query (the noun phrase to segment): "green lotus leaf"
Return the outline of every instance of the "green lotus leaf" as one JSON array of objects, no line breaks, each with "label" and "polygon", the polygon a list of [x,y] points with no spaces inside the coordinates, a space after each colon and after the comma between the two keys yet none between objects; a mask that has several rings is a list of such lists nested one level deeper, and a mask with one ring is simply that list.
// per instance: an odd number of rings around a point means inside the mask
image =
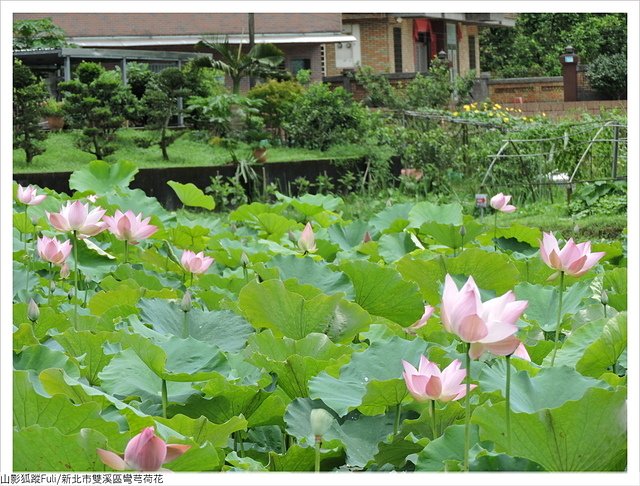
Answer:
[{"label": "green lotus leaf", "polygon": [[[610,368],[615,370],[615,366],[627,348],[627,317],[626,313],[621,313],[610,319],[604,321],[604,326],[600,327],[601,331],[595,336],[591,333],[579,333],[583,328],[589,326],[588,324],[579,328],[570,335],[569,340],[563,346],[562,350],[571,342],[579,347],[584,343],[584,351],[575,364],[576,370],[586,376],[598,377]],[[585,334],[591,334],[585,341]],[[574,334],[579,334],[575,338]]]},{"label": "green lotus leaf", "polygon": [[211,379],[202,385],[204,396],[196,395],[189,398],[184,405],[171,405],[168,410],[172,416],[179,413],[194,418],[203,416],[214,423],[224,423],[234,417],[241,416],[245,417],[249,427],[281,423],[285,405],[284,399],[274,392],[268,392],[258,386],[252,385],[240,385],[229,381],[219,375],[214,375]]},{"label": "green lotus leaf", "polygon": [[277,280],[268,280],[262,283],[250,282],[240,291],[239,300],[239,307],[250,323],[256,328],[264,327],[270,329],[278,336],[284,336],[296,339],[301,339],[313,332],[325,332],[333,339],[337,341],[347,341],[369,324],[370,318],[367,313],[355,305],[343,300],[340,294],[330,296],[319,294],[310,299],[306,299],[302,295],[288,290],[282,282]]},{"label": "green lotus leaf", "polygon": [[118,423],[106,420],[100,416],[101,408],[98,402],[91,402],[75,405],[63,395],[55,395],[51,397],[42,396],[35,391],[26,371],[14,371],[13,382],[13,397],[14,425],[18,430],[35,425],[42,427],[54,427],[61,433],[65,435],[79,432],[86,427],[98,431],[106,437],[112,447],[124,447],[129,439],[126,434],[120,434]]},{"label": "green lotus leaf", "polygon": [[405,281],[399,273],[392,268],[384,267],[374,263],[363,261],[348,261],[341,264],[340,268],[349,276],[354,286],[356,294],[356,303],[373,315],[380,316],[406,327],[412,324],[420,318],[424,311],[423,301],[416,285],[410,282]]},{"label": "green lotus leaf", "polygon": [[395,204],[381,211],[371,218],[370,223],[377,232],[384,233],[393,233],[402,232],[405,227],[409,224],[409,214],[413,206],[411,203],[405,203],[401,204]]},{"label": "green lotus leaf", "polygon": [[118,187],[124,188],[128,187],[130,183],[138,172],[138,169],[134,163],[124,160],[122,160],[114,164],[100,160],[95,160],[90,162],[87,166],[72,173],[69,180],[69,187],[74,190],[79,191],[91,191],[99,195],[113,191]]},{"label": "green lotus leaf", "polygon": [[168,181],[167,184],[173,189],[177,196],[184,206],[203,208],[209,210],[213,210],[215,207],[215,202],[212,196],[205,195],[202,190],[197,187],[192,183],[182,184],[175,181]]},{"label": "green lotus leaf", "polygon": [[80,377],[80,372],[78,366],[71,358],[61,351],[51,349],[46,346],[38,344],[30,347],[24,348],[19,354],[14,355],[13,364],[15,370],[27,370],[37,375],[42,371],[51,368],[57,368],[61,369],[70,376],[76,378]]},{"label": "green lotus leaf", "polygon": [[326,369],[339,368],[347,362],[352,351],[351,347],[335,345],[325,334],[312,333],[300,340],[295,340],[288,338],[276,338],[270,330],[266,330],[251,337],[247,348],[251,353],[250,361],[277,376],[277,384],[290,398],[305,397],[309,395],[308,384],[310,379]]},{"label": "green lotus leaf", "polygon": [[462,206],[456,202],[449,204],[440,205],[428,202],[419,202],[413,206],[408,215],[410,228],[420,228],[424,223],[435,222],[442,224],[460,225],[463,223]]},{"label": "green lotus leaf", "polygon": [[[590,388],[609,388],[607,383],[587,377],[566,366],[559,366],[552,368],[544,368],[536,376],[532,377],[525,371],[516,372],[512,368],[511,381],[511,396],[510,400],[511,408],[514,412],[534,413],[547,408],[557,408],[569,401],[580,400]],[[490,367],[484,367],[479,379],[479,388],[485,391],[499,391],[505,397],[506,375],[506,360],[499,360]]]},{"label": "green lotus leaf", "polygon": [[140,321],[149,325],[152,330],[165,337],[172,336],[183,338],[191,337],[195,340],[213,345],[227,352],[237,352],[243,348],[249,335],[253,334],[253,328],[241,317],[228,310],[214,311],[207,311],[195,308],[186,313],[181,310],[178,304],[162,299],[142,299],[138,306],[141,312]]},{"label": "green lotus leaf", "polygon": [[328,234],[332,242],[338,244],[341,249],[345,251],[357,246],[363,242],[364,235],[369,229],[369,224],[365,221],[358,220],[347,225],[335,224],[328,228]]},{"label": "green lotus leaf", "polygon": [[293,255],[277,255],[269,261],[268,266],[278,268],[282,281],[293,278],[304,284],[310,284],[319,289],[325,294],[330,295],[342,292],[347,299],[352,299],[354,295],[354,290],[350,280],[344,273],[332,270],[330,266],[321,261],[317,262],[309,258],[303,258]]},{"label": "green lotus leaf", "polygon": [[[486,230],[484,226],[472,220],[465,220],[464,225],[460,224],[444,224],[436,221],[432,221],[424,224],[420,227],[420,234],[428,236],[432,238],[438,243],[454,249],[458,249],[467,244]],[[463,238],[461,231],[462,227],[466,230]]]},{"label": "green lotus leaf", "polygon": [[[333,443],[336,439],[343,443],[347,455],[346,464],[350,466],[363,467],[372,460],[378,451],[378,444],[388,436],[393,430],[393,417],[382,415],[373,417],[356,415],[339,423],[337,417],[323,436],[323,440]],[[288,433],[298,438],[301,444],[313,444],[314,438],[310,423],[310,413],[313,408],[328,408],[319,400],[312,400],[304,398],[294,400],[287,408],[285,415]]]},{"label": "green lotus leaf", "polygon": [[[525,282],[515,286],[514,291],[518,299],[523,300],[527,300],[529,303],[524,315],[529,319],[536,321],[544,331],[553,331],[557,328],[559,291],[557,287],[530,284]],[[581,281],[565,289],[563,293],[562,310],[562,315],[573,314],[577,312],[582,306],[582,300],[590,295],[589,283],[585,281]]]},{"label": "green lotus leaf", "polygon": [[378,251],[381,257],[389,264],[398,260],[418,248],[411,238],[410,233],[402,232],[404,233],[383,234],[378,241]]},{"label": "green lotus leaf", "polygon": [[604,276],[603,285],[604,289],[607,291],[608,305],[619,311],[623,311],[627,309],[627,270],[625,267],[621,267],[605,272]]},{"label": "green lotus leaf", "polygon": [[38,425],[33,425],[14,432],[13,439],[13,470],[17,472],[27,471],[50,472],[92,471],[101,472],[106,470],[106,466],[102,463],[96,452],[97,448],[107,448],[107,439],[99,432],[86,427],[77,433],[65,434],[54,427],[42,427]]},{"label": "green lotus leaf", "polygon": [[[626,460],[626,389],[621,388],[614,391],[591,387],[580,400],[568,401],[558,408],[545,409],[532,413],[511,413],[511,455],[528,459],[539,464],[547,471],[616,471],[623,470]],[[506,441],[503,422],[505,411],[505,402],[495,403],[486,402],[473,411],[472,422],[480,428],[480,439],[493,441],[498,451],[506,451]],[[594,447],[594,438],[607,447]]]},{"label": "green lotus leaf", "polygon": [[[465,443],[464,436],[465,425],[452,425],[445,430],[443,435],[432,441],[418,454],[415,471],[446,471],[445,466],[448,460],[456,464],[463,461]],[[470,425],[470,442],[472,449],[479,441],[477,425]]]},{"label": "green lotus leaf", "polygon": [[72,329],[68,329],[63,333],[52,336],[55,340],[65,351],[69,356],[73,356],[80,364],[81,375],[86,378],[90,385],[99,385],[98,373],[109,363],[113,356],[112,354],[107,354],[104,348],[105,344],[109,341],[116,342],[118,339],[114,333],[106,332],[76,331]]},{"label": "green lotus leaf", "polygon": [[[375,342],[362,352],[353,354],[350,363],[341,368],[339,377],[334,377],[325,372],[321,372],[309,382],[310,397],[314,399],[320,399],[342,417],[350,410],[357,407],[361,404],[366,393],[368,384],[374,381],[383,381],[401,378],[403,369],[402,364],[403,359],[414,364],[419,361],[419,356],[425,352],[427,345],[422,339],[407,340],[394,336],[388,340]],[[396,392],[397,388],[393,386],[390,393]]]},{"label": "green lotus leaf", "polygon": [[[48,335],[62,332],[67,329],[72,325],[69,316],[65,313],[46,305],[39,306],[40,314],[38,320],[34,323],[29,323],[33,330],[33,333],[38,340],[44,340]],[[18,325],[29,322],[27,315],[27,303],[18,303],[13,305],[13,321],[15,325]]]},{"label": "green lotus leaf", "polygon": [[407,388],[404,379],[399,378],[390,380],[376,381],[372,381],[367,384],[366,391],[358,408],[364,415],[373,415],[384,414],[390,408],[402,403],[403,400],[408,394]]}]

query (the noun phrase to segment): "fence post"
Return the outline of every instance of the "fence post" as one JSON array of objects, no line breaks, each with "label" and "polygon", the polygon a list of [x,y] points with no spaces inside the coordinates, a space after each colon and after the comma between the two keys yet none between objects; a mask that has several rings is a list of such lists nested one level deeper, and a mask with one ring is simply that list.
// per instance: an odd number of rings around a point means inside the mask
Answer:
[{"label": "fence post", "polygon": [[578,86],[577,79],[577,68],[579,60],[579,56],[575,52],[573,46],[567,46],[564,53],[560,57],[560,62],[562,65],[564,92],[564,101],[578,101],[577,90]]},{"label": "fence post", "polygon": [[619,127],[616,125],[614,128],[613,146],[612,155],[612,178],[615,179],[617,178],[617,166],[619,150]]}]

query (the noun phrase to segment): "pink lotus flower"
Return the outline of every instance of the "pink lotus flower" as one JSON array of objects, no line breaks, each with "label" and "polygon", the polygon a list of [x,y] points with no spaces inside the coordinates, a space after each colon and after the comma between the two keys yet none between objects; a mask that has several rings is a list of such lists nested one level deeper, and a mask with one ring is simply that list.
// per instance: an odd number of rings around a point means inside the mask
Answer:
[{"label": "pink lotus flower", "polygon": [[423,327],[427,324],[428,319],[434,314],[435,308],[426,304],[424,307],[424,312],[421,318],[417,321],[407,328],[405,328],[405,332],[411,334],[415,334],[415,331]]},{"label": "pink lotus flower", "polygon": [[124,459],[119,455],[109,451],[98,448],[97,452],[102,462],[113,469],[119,471],[126,470],[149,471],[156,471],[160,469],[163,464],[171,461],[177,458],[186,452],[192,446],[179,444],[167,444],[161,439],[155,435],[153,427],[147,427],[140,433],[131,439],[126,446],[124,454]]},{"label": "pink lotus flower", "polygon": [[518,346],[519,342],[513,335],[517,332],[518,328],[515,324],[528,305],[528,301],[516,301],[514,292],[510,291],[501,296],[482,303],[479,290],[471,276],[459,291],[450,275],[446,274],[441,310],[442,321],[446,330],[455,334],[463,341],[471,344],[469,355],[474,359],[480,356],[485,349],[497,354],[512,354]]},{"label": "pink lotus flower", "polygon": [[[461,369],[461,362],[455,359],[448,367],[441,371],[436,364],[429,361],[425,356],[421,356],[420,359],[419,369],[414,368],[411,364],[403,360],[402,361],[404,369],[403,375],[407,388],[412,396],[419,402],[430,400],[439,400],[445,402],[458,400],[466,395],[466,387],[463,383],[466,376],[466,370]],[[477,385],[471,385],[472,390]]]},{"label": "pink lotus flower", "polygon": [[132,244],[138,244],[139,241],[147,238],[154,234],[158,229],[156,226],[148,224],[150,220],[150,217],[142,219],[142,212],[136,216],[131,210],[124,213],[116,209],[114,217],[106,216],[103,219],[111,233],[119,239],[124,240]]},{"label": "pink lotus flower", "polygon": [[491,207],[501,212],[510,213],[515,211],[516,207],[512,205],[508,204],[511,199],[512,195],[504,195],[503,193],[499,193],[491,198],[490,203]]},{"label": "pink lotus flower", "polygon": [[315,236],[310,223],[308,222],[302,232],[301,236],[298,241],[298,246],[303,252],[308,253],[316,252],[317,248],[315,242]]},{"label": "pink lotus flower", "polygon": [[68,240],[63,243],[59,242],[56,238],[49,238],[45,236],[37,238],[37,250],[39,255],[42,260],[58,265],[63,265],[65,261],[68,257],[72,249],[72,245],[69,240]]},{"label": "pink lotus flower", "polygon": [[591,243],[587,242],[575,244],[573,239],[569,239],[562,250],[559,250],[558,242],[553,233],[543,233],[543,239],[540,243],[540,255],[543,261],[550,267],[574,277],[578,277],[584,274],[595,265],[605,254],[605,252],[599,252],[591,253]]},{"label": "pink lotus flower", "polygon": [[26,205],[39,205],[48,196],[44,195],[36,195],[38,190],[30,185],[25,188],[18,184],[17,197],[18,201]]},{"label": "pink lotus flower", "polygon": [[94,236],[107,228],[106,223],[100,221],[106,211],[98,207],[90,211],[88,203],[84,205],[79,201],[69,202],[61,208],[60,213],[46,213],[51,225],[58,230],[64,232],[72,231],[77,233],[80,238]]},{"label": "pink lotus flower", "polygon": [[210,257],[206,257],[203,252],[195,253],[186,249],[182,254],[181,259],[182,267],[187,271],[191,273],[198,274],[204,273],[214,261],[214,259]]}]

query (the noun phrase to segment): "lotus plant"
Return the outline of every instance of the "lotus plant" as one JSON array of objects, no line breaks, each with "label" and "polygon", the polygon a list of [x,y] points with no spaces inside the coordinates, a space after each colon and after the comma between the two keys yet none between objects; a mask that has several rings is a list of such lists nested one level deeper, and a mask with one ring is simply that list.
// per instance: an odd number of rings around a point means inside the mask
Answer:
[{"label": "lotus plant", "polygon": [[557,324],[556,326],[554,348],[551,361],[551,366],[554,365],[556,355],[558,347],[562,318],[562,301],[564,288],[564,278],[565,274],[575,277],[580,277],[596,265],[606,252],[591,252],[591,243],[587,242],[576,244],[573,239],[569,239],[562,250],[559,249],[558,241],[551,231],[550,233],[543,232],[543,238],[540,242],[540,255],[543,262],[553,269],[558,271],[550,278],[554,279],[559,273],[560,278],[559,285],[559,298]]},{"label": "lotus plant", "polygon": [[150,217],[143,219],[142,213],[135,215],[130,209],[124,213],[117,209],[113,217],[105,215],[103,219],[106,224],[109,231],[118,239],[124,241],[125,248],[124,255],[124,262],[127,263],[128,259],[128,244],[137,245],[141,240],[151,237],[158,229],[156,226],[149,224]]},{"label": "lotus plant", "polygon": [[74,237],[83,238],[94,236],[103,231],[107,228],[106,223],[101,220],[107,210],[97,207],[89,211],[89,204],[83,204],[78,200],[73,202],[68,202],[61,209],[59,213],[52,213],[46,212],[49,221],[53,227],[62,232],[72,232]]},{"label": "lotus plant", "polygon": [[72,248],[70,240],[67,240],[62,243],[56,238],[50,238],[43,236],[37,239],[37,250],[40,258],[46,262],[60,266],[64,264],[70,253]]},{"label": "lotus plant", "polygon": [[298,241],[298,246],[303,253],[303,254],[312,253],[318,250],[317,249],[315,241],[315,236],[311,225],[308,221]]},{"label": "lotus plant", "polygon": [[204,255],[204,252],[195,253],[189,250],[185,250],[182,254],[181,259],[181,264],[186,271],[190,273],[191,279],[191,284],[193,281],[193,274],[201,274],[207,271],[207,270],[214,261],[214,259]]},{"label": "lotus plant", "polygon": [[470,405],[468,395],[470,391],[470,374],[471,358],[476,359],[486,350],[499,355],[509,355],[515,352],[520,343],[514,335],[518,329],[516,323],[528,305],[528,301],[517,301],[513,292],[509,291],[501,296],[482,303],[480,295],[480,291],[471,276],[460,290],[448,273],[445,278],[445,282],[441,308],[441,316],[443,324],[446,330],[457,335],[463,342],[467,343],[466,364],[467,373],[466,388],[467,395],[465,407],[465,437],[464,468],[468,471]]},{"label": "lotus plant", "polygon": [[175,444],[168,444],[160,438],[155,435],[153,427],[147,427],[129,441],[124,452],[124,458],[113,452],[98,448],[96,452],[103,463],[115,470],[122,471],[126,470],[147,471],[156,471],[161,470],[162,465],[179,457],[190,449],[191,445]]},{"label": "lotus plant", "polygon": [[72,245],[68,239],[62,243],[56,238],[51,238],[44,236],[37,239],[37,252],[42,260],[49,263],[49,273],[51,277],[51,281],[49,285],[49,298],[51,297],[53,282],[53,265],[61,266],[60,274],[62,279],[63,270],[65,267],[68,273],[68,266],[66,261],[72,249]]},{"label": "lotus plant", "polygon": [[[47,196],[43,194],[37,196],[37,189],[30,185],[26,187],[18,185],[16,197],[17,197],[18,202],[25,205],[25,223],[28,224],[29,220],[28,212],[29,206],[33,206],[41,204]],[[30,267],[30,261],[27,250],[27,240],[25,237],[24,245],[24,249],[27,260],[26,292],[29,287]],[[35,223],[34,225],[34,237],[35,235]]]},{"label": "lotus plant", "polygon": [[408,390],[415,400],[422,402],[431,400],[431,411],[433,438],[435,438],[436,430],[436,400],[444,402],[455,401],[465,397],[470,390],[477,386],[472,384],[468,389],[463,383],[468,371],[461,369],[461,362],[457,359],[451,362],[442,372],[437,365],[421,355],[418,369],[406,361],[402,360],[404,369],[403,376]]},{"label": "lotus plant", "polygon": [[310,411],[310,424],[312,432],[314,436],[315,450],[315,471],[316,473],[320,471],[320,447],[323,435],[327,433],[333,424],[334,418],[326,409],[317,408]]},{"label": "lotus plant", "polygon": [[89,211],[89,204],[83,204],[79,201],[69,202],[57,213],[52,213],[46,212],[47,217],[51,225],[56,229],[63,232],[71,232],[74,252],[74,315],[73,324],[77,329],[77,303],[78,281],[78,239],[81,239],[96,235],[105,230],[107,226],[101,219],[104,215],[106,211],[99,207],[97,207]]},{"label": "lotus plant", "polygon": [[27,206],[33,206],[41,204],[47,196],[45,194],[37,195],[37,189],[30,185],[26,187],[21,187],[23,186],[19,185],[18,186],[16,197],[19,202]]},{"label": "lotus plant", "polygon": [[511,195],[506,195],[501,192],[493,196],[490,200],[490,204],[494,210],[494,251],[496,247],[495,241],[497,237],[497,217],[499,212],[509,213],[514,212],[517,208],[509,203],[512,197]]}]

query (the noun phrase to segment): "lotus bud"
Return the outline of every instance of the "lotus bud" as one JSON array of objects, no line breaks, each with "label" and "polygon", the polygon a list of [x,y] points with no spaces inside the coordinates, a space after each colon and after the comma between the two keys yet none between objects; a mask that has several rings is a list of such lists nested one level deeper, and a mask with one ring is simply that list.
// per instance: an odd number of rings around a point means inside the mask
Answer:
[{"label": "lotus bud", "polygon": [[466,235],[466,230],[465,226],[461,226],[459,232],[459,233],[463,239]]},{"label": "lotus bud", "polygon": [[190,311],[192,307],[192,302],[191,293],[188,289],[184,294],[180,305],[181,310],[186,313]]},{"label": "lotus bud", "polygon": [[372,241],[371,235],[370,235],[369,231],[366,231],[363,238],[363,243],[366,243]]},{"label": "lotus bud", "polygon": [[608,299],[608,293],[603,289],[600,296],[600,301],[602,305],[608,305],[609,300]]},{"label": "lotus bud", "polygon": [[70,269],[68,264],[66,262],[61,266],[60,273],[60,277],[61,279],[65,279],[69,277],[70,273]]},{"label": "lotus bud", "polygon": [[33,299],[30,299],[27,309],[27,316],[29,320],[33,323],[34,323],[39,319],[40,313],[39,309],[36,303]]},{"label": "lotus bud", "polygon": [[334,418],[326,409],[312,409],[310,413],[310,420],[311,428],[312,432],[317,440],[325,434],[330,428],[333,422]]},{"label": "lotus bud", "polygon": [[310,223],[307,223],[304,228],[298,241],[298,246],[305,254],[315,252],[317,249],[315,242],[315,236]]},{"label": "lotus bud", "polygon": [[246,268],[250,263],[250,261],[248,255],[247,256],[246,252],[243,252],[240,259],[241,261],[242,266]]},{"label": "lotus bud", "polygon": [[288,232],[288,239],[293,242],[297,241],[296,240],[296,238],[294,234],[290,229]]}]

